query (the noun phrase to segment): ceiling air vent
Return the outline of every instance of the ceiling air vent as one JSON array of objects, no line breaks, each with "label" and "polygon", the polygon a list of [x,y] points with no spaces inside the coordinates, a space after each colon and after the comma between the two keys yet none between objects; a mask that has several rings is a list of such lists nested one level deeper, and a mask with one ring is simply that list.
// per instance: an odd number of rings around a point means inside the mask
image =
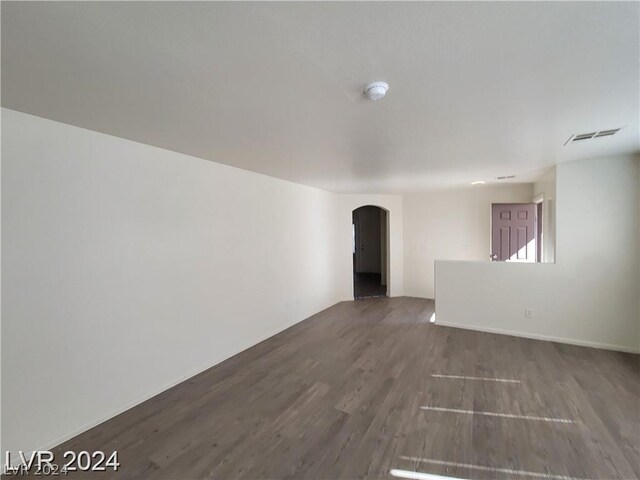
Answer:
[{"label": "ceiling air vent", "polygon": [[512,179],[516,177],[516,175],[506,175],[508,176],[504,176],[496,177],[497,180],[501,180]]},{"label": "ceiling air vent", "polygon": [[613,135],[619,131],[620,129],[619,127],[618,129],[614,129],[608,130],[599,131],[595,136],[596,138],[598,137],[609,136]]},{"label": "ceiling air vent", "polygon": [[587,133],[579,134],[575,134],[569,137],[569,138],[564,145],[575,142],[579,142],[591,139],[602,137],[611,136],[615,134],[621,130],[621,128],[616,128],[618,129],[613,129],[597,131]]}]

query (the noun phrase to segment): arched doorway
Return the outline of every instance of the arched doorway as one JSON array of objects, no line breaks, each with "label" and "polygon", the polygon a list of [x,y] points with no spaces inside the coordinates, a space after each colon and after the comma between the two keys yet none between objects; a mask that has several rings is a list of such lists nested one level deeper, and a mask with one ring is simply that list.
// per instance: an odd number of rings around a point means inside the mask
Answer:
[{"label": "arched doorway", "polygon": [[353,210],[352,215],[353,241],[352,247],[353,255],[353,268],[354,298],[359,299],[383,297],[387,295],[387,290],[389,265],[388,244],[389,246],[388,226],[389,212],[381,207],[370,205],[366,205]]}]

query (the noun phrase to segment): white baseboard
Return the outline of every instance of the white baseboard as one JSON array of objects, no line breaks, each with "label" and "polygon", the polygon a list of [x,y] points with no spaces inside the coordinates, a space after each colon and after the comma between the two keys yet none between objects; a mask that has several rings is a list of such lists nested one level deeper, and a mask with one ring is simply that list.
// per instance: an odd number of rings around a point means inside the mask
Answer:
[{"label": "white baseboard", "polygon": [[420,299],[434,301],[436,300],[433,298],[427,297],[423,295],[416,295],[409,293],[405,293],[407,294],[402,295],[403,297]]},{"label": "white baseboard", "polygon": [[436,301],[434,300],[436,299],[425,295],[424,293],[418,292],[405,292],[403,296],[411,298],[417,298]]},{"label": "white baseboard", "polygon": [[[290,324],[281,326],[259,337],[242,348],[231,354],[218,359],[213,362],[185,374],[179,378],[166,384],[161,387],[119,407],[98,418],[62,435],[52,439],[34,450],[48,450],[98,425],[132,408],[188,379],[205,371],[243,351],[250,348],[308,318],[306,317]],[[640,353],[640,349],[617,345],[564,338],[484,327],[479,327],[447,322],[436,321],[436,326],[444,326],[519,337],[535,339],[603,349],[633,353]],[[321,312],[332,305],[320,310],[311,316]],[[351,298],[341,301],[355,301]],[[32,452],[26,452],[27,456]]]},{"label": "white baseboard", "polygon": [[440,326],[451,327],[482,332],[499,334],[545,341],[549,341],[573,345],[631,353],[640,353],[640,348],[597,342],[586,341],[568,338],[522,332],[485,327],[472,326],[464,324],[437,321],[437,315],[435,325]]},{"label": "white baseboard", "polygon": [[[200,368],[191,371],[153,391],[110,411],[106,414],[71,431],[50,440],[31,451],[25,452],[26,457],[30,456],[33,451],[49,450],[82,433],[142,403],[179,384],[186,380],[195,376],[242,352],[295,325],[331,307],[336,304],[333,304],[319,310],[315,313],[294,322],[288,325],[283,325],[267,333],[262,335],[245,346],[230,354],[218,359]],[[17,466],[20,462],[18,455],[12,455],[12,466]],[[3,461],[5,453],[2,451]]]},{"label": "white baseboard", "polygon": [[[341,300],[338,300],[337,303],[346,302],[351,302],[355,301],[355,298],[353,297],[348,297]],[[386,295],[387,298],[398,298],[407,297],[407,295],[402,294],[400,295]],[[417,298],[424,298],[422,297],[414,297]]]}]

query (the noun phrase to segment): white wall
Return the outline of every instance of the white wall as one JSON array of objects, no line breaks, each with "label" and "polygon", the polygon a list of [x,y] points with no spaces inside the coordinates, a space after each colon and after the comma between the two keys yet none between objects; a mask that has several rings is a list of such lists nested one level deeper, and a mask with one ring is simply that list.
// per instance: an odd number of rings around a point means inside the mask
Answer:
[{"label": "white wall", "polygon": [[[496,262],[436,262],[437,299],[436,314],[437,323],[474,329],[507,333],[635,352],[640,351],[640,328],[639,209],[638,156],[585,160],[557,165],[556,173],[556,264],[524,264]],[[524,319],[525,306],[533,311],[533,318]]]},{"label": "white wall", "polygon": [[556,210],[555,206],[556,196],[556,168],[553,167],[535,182],[533,188],[534,194],[532,200],[533,202],[541,197],[543,198],[542,214],[543,234],[542,262],[554,263],[555,259],[555,224]]},{"label": "white wall", "polygon": [[378,206],[387,210],[389,227],[388,238],[388,252],[389,250],[387,292],[388,296],[404,296],[403,251],[403,199],[401,195],[372,194],[335,194],[335,215],[338,220],[336,228],[337,232],[335,242],[337,254],[334,266],[338,273],[337,285],[338,289],[338,296],[340,300],[353,300],[352,220],[352,212],[357,208],[367,205]]},{"label": "white wall", "polygon": [[[240,351],[337,301],[353,299],[351,223],[353,209],[373,204],[389,211],[389,296],[411,295],[433,297],[432,265],[435,258],[485,259],[489,252],[489,203],[531,201],[532,186],[518,185],[412,195],[338,195],[4,109],[2,113],[2,386],[2,447],[15,451],[49,447]],[[557,172],[557,265],[438,261],[437,322],[637,351],[640,317],[639,293],[640,177],[637,159],[618,158],[559,165]],[[534,319],[523,320],[524,305],[534,310]]]},{"label": "white wall", "polygon": [[439,259],[470,260],[484,261],[489,259],[490,245],[491,203],[526,203],[532,200],[533,189],[532,184],[511,184],[476,186],[460,189],[404,195],[404,278],[405,294],[414,297],[434,298],[434,261]]},{"label": "white wall", "polygon": [[[49,447],[325,308],[346,297],[350,287],[340,283],[351,276],[351,207],[372,202],[333,194],[114,137],[3,109],[2,122],[2,447],[14,451]],[[401,291],[401,236],[394,235],[396,272],[392,274],[396,294]],[[401,230],[401,201],[391,199],[392,219]],[[344,235],[344,245],[334,243]]]}]

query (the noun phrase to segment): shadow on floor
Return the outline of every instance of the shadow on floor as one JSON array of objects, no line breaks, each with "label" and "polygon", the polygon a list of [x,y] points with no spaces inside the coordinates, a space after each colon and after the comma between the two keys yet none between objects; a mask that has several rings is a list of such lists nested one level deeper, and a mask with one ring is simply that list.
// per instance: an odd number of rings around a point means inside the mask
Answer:
[{"label": "shadow on floor", "polygon": [[381,285],[381,275],[373,273],[354,273],[354,298],[357,299],[385,297],[387,292],[387,285]]}]

